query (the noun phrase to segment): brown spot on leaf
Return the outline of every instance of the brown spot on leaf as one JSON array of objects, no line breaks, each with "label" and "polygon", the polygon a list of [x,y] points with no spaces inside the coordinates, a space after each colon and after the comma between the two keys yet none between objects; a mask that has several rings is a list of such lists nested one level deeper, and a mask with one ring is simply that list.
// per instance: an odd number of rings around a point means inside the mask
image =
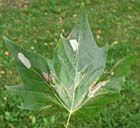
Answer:
[{"label": "brown spot on leaf", "polygon": [[42,76],[45,81],[49,84],[54,84],[55,79],[55,75],[51,70],[50,73],[42,72],[41,76]]}]

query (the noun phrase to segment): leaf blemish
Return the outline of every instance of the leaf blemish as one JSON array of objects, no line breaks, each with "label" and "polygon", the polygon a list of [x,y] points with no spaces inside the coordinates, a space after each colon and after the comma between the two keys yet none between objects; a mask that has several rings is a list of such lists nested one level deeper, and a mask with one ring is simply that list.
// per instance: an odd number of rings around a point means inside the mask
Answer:
[{"label": "leaf blemish", "polygon": [[53,72],[51,71],[49,74],[45,72],[41,72],[43,73],[41,74],[44,80],[49,84],[54,82],[55,78],[55,76]]},{"label": "leaf blemish", "polygon": [[79,45],[76,39],[71,39],[70,42],[71,47],[73,48],[74,52],[77,51]]},{"label": "leaf blemish", "polygon": [[31,68],[31,64],[28,58],[24,56],[24,54],[20,52],[18,54],[18,58],[26,68],[30,69]]},{"label": "leaf blemish", "polygon": [[108,80],[100,82],[96,85],[91,85],[89,88],[88,98],[89,97],[91,97],[92,98],[99,89],[104,86],[110,81]]}]

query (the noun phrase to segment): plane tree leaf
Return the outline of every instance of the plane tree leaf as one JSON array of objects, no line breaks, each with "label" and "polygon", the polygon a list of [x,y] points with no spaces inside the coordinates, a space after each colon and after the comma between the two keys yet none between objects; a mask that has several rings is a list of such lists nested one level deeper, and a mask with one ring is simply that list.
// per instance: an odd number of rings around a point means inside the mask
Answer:
[{"label": "plane tree leaf", "polygon": [[46,112],[51,112],[58,111],[62,109],[67,110],[68,114],[68,118],[66,128],[68,127],[69,122],[71,115],[78,117],[83,117],[88,119],[92,119],[92,116],[97,112],[105,105],[110,103],[118,97],[125,79],[126,74],[127,75],[133,60],[132,57],[128,57],[124,58],[115,64],[112,68],[110,72],[111,75],[107,76],[107,79],[101,81],[101,77],[103,76],[106,65],[106,60],[108,45],[101,47],[97,45],[94,39],[91,31],[89,25],[84,8],[81,9],[81,14],[75,26],[72,31],[68,37],[63,37],[61,34],[61,39],[59,40],[54,52],[53,58],[50,60],[45,58],[40,55],[26,50],[18,46],[14,43],[5,37],[4,36],[5,43],[12,53],[12,55],[16,63],[17,68],[24,84],[21,86],[8,87],[8,90],[20,96],[24,99],[24,103],[22,107],[23,108],[31,110],[41,110],[45,108]]}]

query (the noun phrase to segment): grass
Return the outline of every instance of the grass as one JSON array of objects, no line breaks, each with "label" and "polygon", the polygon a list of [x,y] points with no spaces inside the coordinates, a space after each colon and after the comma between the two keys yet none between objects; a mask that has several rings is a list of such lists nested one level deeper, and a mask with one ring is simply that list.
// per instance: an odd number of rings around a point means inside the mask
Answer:
[{"label": "grass", "polygon": [[[41,118],[35,113],[18,109],[20,108],[16,107],[23,103],[19,98],[15,96],[11,96],[3,91],[5,90],[4,86],[8,85],[12,85],[19,84],[20,80],[18,75],[15,69],[15,65],[9,55],[11,55],[3,43],[2,36],[4,35],[14,41],[19,45],[27,49],[32,51],[37,52],[49,58],[52,53],[61,33],[68,35],[72,28],[74,24],[79,13],[79,8],[82,0],[68,0],[70,1],[62,0],[56,0],[58,1],[50,0],[17,0],[13,1],[9,0],[0,0],[0,128],[60,128],[64,127],[64,120],[66,120],[66,115],[49,116],[47,117]],[[113,65],[116,61],[128,54],[133,54],[139,57],[140,55],[140,47],[139,43],[140,39],[140,28],[139,30],[140,22],[140,1],[138,0],[84,0],[87,10],[90,25],[96,41],[100,46],[106,43],[110,43],[110,49],[109,47],[107,66],[109,67]],[[140,83],[140,63],[139,59],[132,67],[132,71],[125,84],[121,93],[121,97],[118,101],[111,105],[105,108],[89,122],[83,122],[79,119],[72,118],[70,126],[72,128],[139,128],[140,126]]]}]

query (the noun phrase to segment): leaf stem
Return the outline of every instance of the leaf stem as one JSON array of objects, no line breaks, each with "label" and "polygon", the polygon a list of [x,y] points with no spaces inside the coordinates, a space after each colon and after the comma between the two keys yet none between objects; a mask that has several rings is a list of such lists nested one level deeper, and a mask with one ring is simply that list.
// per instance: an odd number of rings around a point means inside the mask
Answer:
[{"label": "leaf stem", "polygon": [[68,128],[71,116],[73,112],[71,111],[69,111],[69,114],[67,120],[66,127],[64,128]]}]

